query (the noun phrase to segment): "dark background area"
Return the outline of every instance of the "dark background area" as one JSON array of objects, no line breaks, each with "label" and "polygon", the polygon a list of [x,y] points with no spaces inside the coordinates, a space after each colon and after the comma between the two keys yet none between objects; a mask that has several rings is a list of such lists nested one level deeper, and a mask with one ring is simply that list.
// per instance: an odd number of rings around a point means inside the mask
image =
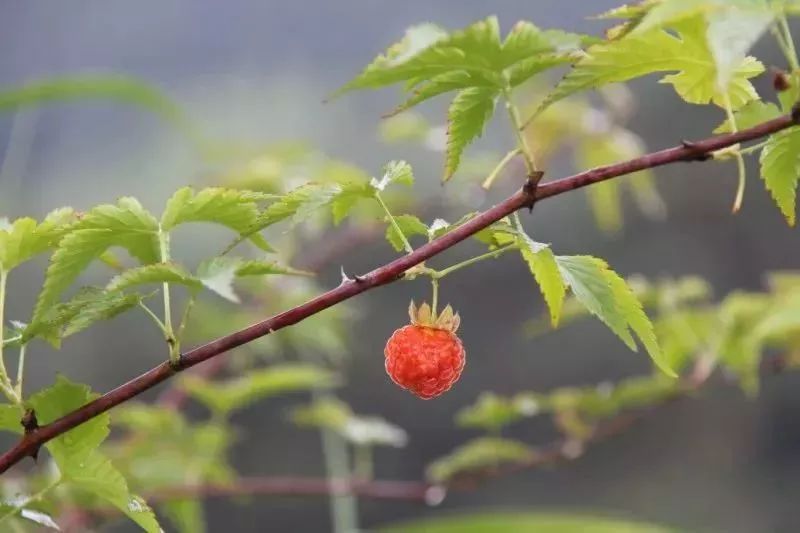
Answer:
[{"label": "dark background area", "polygon": [[[379,115],[397,100],[393,91],[356,94],[323,106],[320,101],[416,22],[431,21],[454,29],[496,12],[505,31],[519,18],[541,25],[599,34],[606,24],[585,18],[615,4],[609,1],[341,1],[286,2],[169,0],[161,2],[84,1],[59,2],[3,0],[0,18],[0,84],[17,84],[46,76],[90,71],[127,73],[158,84],[216,136],[268,141],[305,138],[326,152],[375,172],[388,159],[407,157],[415,167],[420,195],[439,196],[440,155],[381,144],[375,135]],[[440,508],[386,501],[361,501],[361,520],[365,529],[396,520],[483,508],[583,510],[674,525],[691,532],[788,532],[800,529],[800,442],[798,376],[769,377],[759,398],[751,400],[722,380],[697,396],[665,407],[629,432],[590,449],[584,458],[552,469],[528,471],[491,482],[471,493],[451,493]],[[442,286],[443,297],[461,311],[469,365],[457,388],[435,402],[422,402],[390,384],[383,371],[382,349],[388,334],[404,322],[408,300],[428,294],[426,284],[396,284],[366,294],[355,302],[360,318],[352,324],[348,381],[341,394],[358,412],[379,414],[407,429],[411,439],[406,449],[378,451],[378,478],[421,479],[426,464],[476,433],[455,428],[451,416],[485,389],[505,393],[602,382],[649,371],[647,356],[630,352],[598,322],[591,321],[531,341],[519,333],[522,322],[543,312],[541,298],[523,263],[506,257],[454,275]],[[605,258],[619,273],[658,276],[701,275],[711,280],[716,294],[762,287],[765,271],[797,268],[800,252],[797,230],[788,229],[751,167],[744,207],[738,217],[729,214],[736,180],[733,164],[684,164],[656,170],[659,187],[670,209],[667,222],[651,222],[626,209],[626,228],[615,238],[596,231],[581,192],[545,202],[523,220],[532,235],[564,254],[589,253]],[[27,163],[0,183],[0,215],[41,215],[60,204],[84,207],[132,194],[157,211],[175,188],[192,182],[206,170],[186,142],[150,114],[110,103],[86,102],[48,107],[35,112],[35,136]],[[157,334],[138,316],[127,316],[74,338],[58,353],[39,345],[29,354],[29,391],[50,384],[58,371],[103,392],[161,361],[163,350]],[[318,436],[285,423],[289,399],[257,405],[234,418],[243,430],[232,460],[238,469],[252,474],[320,474],[323,470]],[[641,103],[630,125],[653,149],[704,136],[722,119],[719,112],[682,103],[669,86],[655,84],[656,77],[631,84]],[[208,504],[210,531],[326,531],[329,525],[325,499],[255,498],[245,504],[217,500]],[[26,315],[41,281],[41,272],[24,271],[15,280],[8,316]],[[394,256],[382,241],[342,258],[346,271],[361,272]],[[538,421],[520,427],[513,435],[541,444],[556,436],[547,421]],[[505,130],[493,127],[478,147],[502,149],[513,142]],[[0,114],[0,147],[7,145],[15,116]],[[440,265],[478,250],[465,243],[435,261]],[[575,170],[558,160],[547,171],[552,178]],[[482,205],[507,195],[515,185],[507,180]],[[781,65],[777,51],[762,46],[755,55]],[[339,264],[323,273],[323,286],[338,283]],[[433,120],[441,121],[442,101],[425,109]],[[473,206],[450,212],[452,219]]]}]

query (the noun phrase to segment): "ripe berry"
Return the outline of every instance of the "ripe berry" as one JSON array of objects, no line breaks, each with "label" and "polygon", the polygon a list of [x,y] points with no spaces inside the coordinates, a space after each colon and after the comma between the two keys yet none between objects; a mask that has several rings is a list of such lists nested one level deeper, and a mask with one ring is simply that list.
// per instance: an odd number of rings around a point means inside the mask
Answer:
[{"label": "ripe berry", "polygon": [[449,390],[460,377],[465,364],[465,353],[462,343],[455,333],[460,322],[459,316],[448,305],[440,315],[434,316],[428,304],[422,304],[418,310],[412,301],[409,311],[412,323],[395,331],[387,342],[385,350],[385,364],[387,373],[395,383],[423,399],[431,399]]}]

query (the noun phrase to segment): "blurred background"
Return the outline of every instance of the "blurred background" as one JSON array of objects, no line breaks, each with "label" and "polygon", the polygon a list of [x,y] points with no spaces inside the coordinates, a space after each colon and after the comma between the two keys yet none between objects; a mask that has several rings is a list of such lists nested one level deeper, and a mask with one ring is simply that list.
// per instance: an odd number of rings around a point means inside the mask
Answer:
[{"label": "blurred background", "polygon": [[[412,144],[386,144],[378,135],[379,117],[398,101],[393,90],[353,94],[323,105],[322,100],[412,25],[426,20],[454,29],[496,13],[505,32],[520,18],[544,27],[599,34],[608,24],[586,18],[616,4],[612,1],[424,1],[194,2],[183,0],[157,2],[85,1],[65,3],[5,1],[0,20],[0,84],[15,85],[49,76],[83,73],[117,73],[139,77],[165,90],[210,137],[266,145],[280,141],[301,141],[376,175],[388,159],[408,159],[417,174],[416,196],[425,198],[421,217],[454,220],[467,211],[487,207],[518,187],[510,173],[485,195],[476,179],[459,178],[441,187],[442,153]],[[800,515],[795,496],[800,488],[800,443],[798,375],[768,378],[758,399],[750,399],[722,379],[693,398],[670,404],[625,433],[591,448],[583,458],[551,468],[524,471],[488,483],[471,492],[452,492],[436,509],[417,503],[365,500],[360,503],[361,525],[366,529],[401,520],[476,509],[575,510],[662,523],[688,531],[727,532],[797,531]],[[505,394],[611,381],[649,371],[647,356],[631,352],[597,320],[531,339],[524,334],[524,324],[544,311],[539,293],[523,262],[503,257],[452,276],[442,285],[442,297],[461,312],[468,365],[455,389],[436,401],[423,402],[392,385],[383,371],[383,345],[393,330],[406,322],[407,301],[428,296],[427,283],[398,283],[360,296],[350,307],[355,319],[347,324],[346,385],[339,393],[357,412],[383,416],[409,432],[407,447],[377,451],[376,477],[414,481],[423,477],[425,465],[475,433],[455,426],[452,415],[486,389]],[[737,217],[729,213],[737,179],[733,164],[682,164],[656,170],[657,184],[669,211],[666,221],[647,219],[625,203],[625,226],[614,235],[598,230],[581,192],[544,202],[523,219],[530,234],[564,254],[586,253],[603,257],[622,275],[641,273],[651,277],[696,274],[709,279],[716,294],[762,287],[767,270],[797,268],[800,252],[797,232],[787,227],[751,168],[744,207]],[[0,175],[0,216],[40,216],[61,204],[84,208],[131,194],[157,212],[175,188],[190,184],[213,185],[214,171],[189,141],[154,115],[109,101],[83,101],[0,115],[0,148],[15,146]],[[104,392],[163,360],[162,341],[142,316],[127,315],[70,340],[58,353],[38,344],[28,358],[30,391],[52,383],[57,371]],[[297,399],[289,398],[255,405],[234,417],[241,433],[230,457],[236,469],[251,474],[321,474],[324,470],[318,436],[287,423],[286,411]],[[683,104],[671,89],[651,78],[630,85],[639,105],[627,125],[655,149],[706,135],[723,119],[722,112]],[[210,500],[207,509],[210,531],[327,531],[330,526],[325,498],[254,498],[244,501]],[[323,289],[337,285],[341,269],[361,273],[397,255],[380,237],[327,264],[318,281]],[[16,277],[8,315],[26,316],[41,282],[41,271],[27,269]],[[514,144],[506,124],[494,125],[469,151],[501,154]],[[512,436],[543,444],[558,436],[547,421],[534,421],[514,429]],[[189,257],[208,251],[207,234],[187,232],[179,252]],[[441,266],[476,253],[480,247],[467,242],[434,261]],[[570,158],[554,157],[546,170],[549,178],[576,172]],[[444,122],[445,100],[424,107],[425,116],[435,125]],[[763,45],[754,52],[762,61],[783,66],[778,51]]]}]

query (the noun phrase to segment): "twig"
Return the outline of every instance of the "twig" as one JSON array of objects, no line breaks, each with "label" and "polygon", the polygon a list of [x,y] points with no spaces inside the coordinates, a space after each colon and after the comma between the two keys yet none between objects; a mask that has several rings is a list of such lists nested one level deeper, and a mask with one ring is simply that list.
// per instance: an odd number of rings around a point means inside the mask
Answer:
[{"label": "twig", "polygon": [[652,153],[620,163],[594,169],[552,182],[524,187],[502,202],[478,215],[454,230],[418,248],[414,251],[366,274],[358,281],[350,280],[294,308],[213,341],[183,354],[173,363],[165,362],[64,416],[23,436],[19,442],[0,457],[0,474],[26,457],[32,456],[43,444],[102,413],[154,387],[179,372],[282,328],[290,326],[328,308],[368,290],[379,287],[400,279],[407,270],[448,249],[497,221],[525,207],[531,207],[540,200],[637,171],[682,161],[696,160],[698,153],[709,153],[739,143],[754,140],[791,127],[800,122],[800,111],[794,110],[791,114],[774,119],[748,129],[713,137],[694,143],[689,147],[683,145]]}]

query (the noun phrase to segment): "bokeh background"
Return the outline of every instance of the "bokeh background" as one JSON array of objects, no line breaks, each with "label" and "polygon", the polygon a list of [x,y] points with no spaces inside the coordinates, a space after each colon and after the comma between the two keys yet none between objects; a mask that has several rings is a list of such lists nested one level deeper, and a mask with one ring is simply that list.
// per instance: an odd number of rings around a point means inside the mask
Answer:
[{"label": "bokeh background", "polygon": [[[610,1],[318,1],[296,2],[231,0],[224,2],[169,0],[161,2],[84,1],[60,2],[3,0],[0,12],[0,84],[15,84],[55,75],[90,72],[130,74],[160,86],[213,136],[267,143],[300,139],[376,174],[388,159],[407,158],[415,167],[418,191],[437,214],[451,219],[507,195],[516,185],[505,179],[488,198],[473,194],[466,184],[440,187],[441,154],[409,146],[386,146],[376,136],[379,116],[397,101],[394,91],[357,94],[323,105],[322,100],[413,24],[428,20],[455,29],[495,12],[506,30],[519,18],[539,25],[599,34],[606,24],[586,18],[615,4]],[[698,395],[663,408],[630,431],[592,448],[579,460],[550,469],[526,471],[491,482],[472,492],[450,494],[441,506],[367,500],[360,503],[364,529],[399,520],[475,509],[578,510],[665,523],[691,532],[786,532],[800,530],[800,442],[798,376],[771,377],[756,400],[721,380]],[[380,414],[410,432],[406,449],[378,451],[376,476],[394,479],[421,479],[425,465],[475,433],[454,427],[452,415],[484,389],[504,393],[597,383],[649,371],[647,357],[629,351],[595,320],[532,340],[520,334],[523,322],[542,313],[542,301],[522,261],[503,258],[454,275],[443,284],[443,297],[461,311],[469,361],[460,385],[436,402],[422,402],[393,386],[384,374],[382,351],[386,337],[404,321],[408,299],[427,295],[427,284],[398,283],[361,296],[353,306],[358,318],[351,325],[346,386],[340,393],[358,412]],[[613,237],[596,230],[581,193],[546,201],[524,219],[531,234],[563,253],[590,253],[607,259],[619,273],[656,276],[704,275],[719,296],[735,289],[760,289],[765,271],[797,267],[800,256],[798,234],[787,227],[752,170],[742,213],[730,215],[736,168],[731,164],[679,164],[655,171],[670,214],[666,222],[650,221],[627,208],[625,229]],[[0,149],[16,142],[27,148],[6,160],[0,179],[0,215],[42,215],[58,205],[85,207],[131,194],[156,211],[177,187],[197,182],[208,170],[189,142],[151,114],[113,103],[88,101],[0,116]],[[141,316],[126,316],[70,340],[59,353],[40,345],[29,355],[29,390],[50,384],[58,371],[104,392],[162,360],[162,342]],[[291,399],[259,404],[235,417],[243,432],[232,456],[236,468],[251,474],[318,474],[324,471],[318,437],[285,423]],[[209,501],[210,531],[326,531],[329,527],[327,502],[321,498],[255,498],[246,502]],[[722,119],[720,113],[683,104],[670,88],[650,78],[631,84],[640,104],[629,125],[654,148],[705,135]],[[384,241],[353,250],[338,262],[349,272],[361,272],[394,256]],[[17,276],[8,315],[26,315],[41,281],[41,270]],[[543,444],[557,435],[544,420],[519,427],[512,435]],[[501,152],[514,142],[505,128],[493,126],[475,149]],[[446,253],[439,264],[475,253],[477,246],[468,243]],[[568,160],[554,160],[547,172],[552,178],[575,171]],[[328,266],[319,283],[330,288],[339,281],[339,263]],[[763,45],[755,51],[767,63],[782,64],[775,49]],[[424,108],[431,121],[443,121],[443,101]],[[204,247],[202,233],[184,245],[189,255]]]}]

